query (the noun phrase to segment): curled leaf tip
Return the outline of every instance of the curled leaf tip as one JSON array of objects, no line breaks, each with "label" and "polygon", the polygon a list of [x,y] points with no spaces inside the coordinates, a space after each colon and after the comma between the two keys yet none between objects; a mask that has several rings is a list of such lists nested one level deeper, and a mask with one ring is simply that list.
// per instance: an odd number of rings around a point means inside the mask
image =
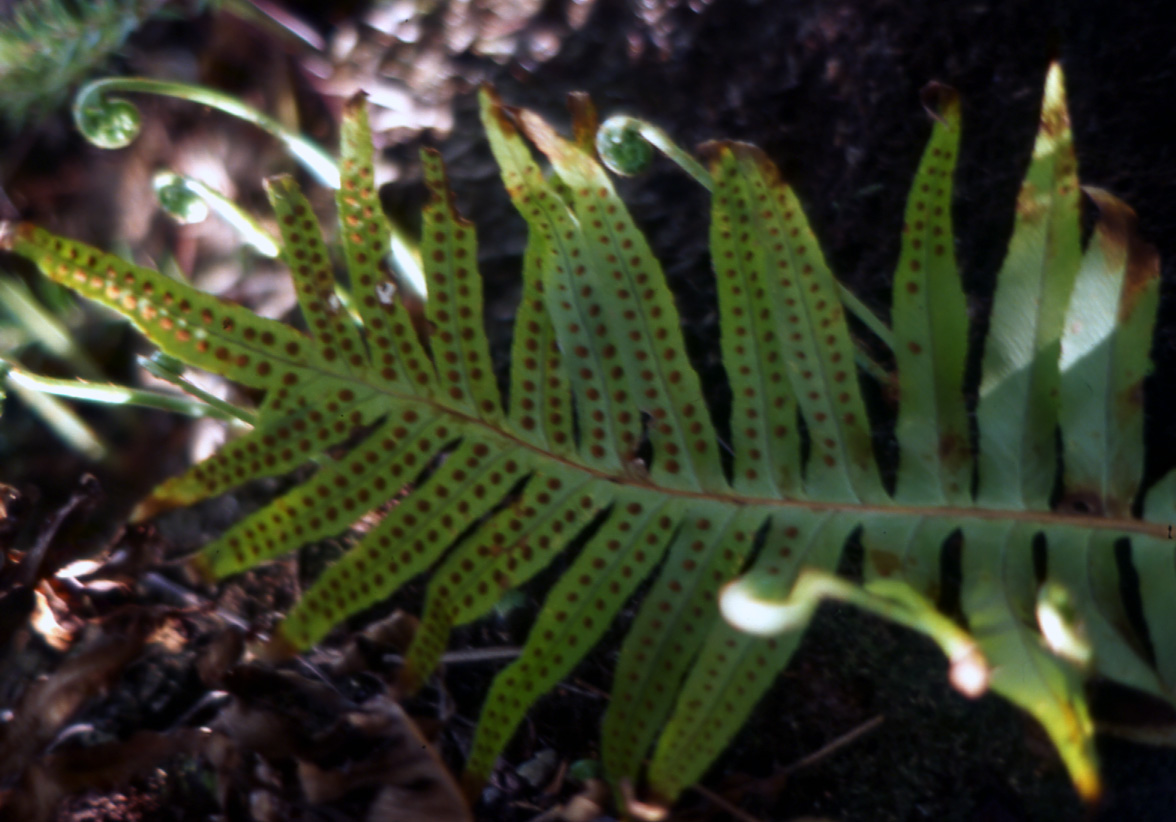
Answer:
[{"label": "curled leaf tip", "polygon": [[1046,643],[1052,652],[1084,668],[1091,663],[1093,650],[1086,636],[1072,596],[1064,586],[1054,581],[1047,581],[1039,590],[1035,612],[1037,622]]},{"label": "curled leaf tip", "polygon": [[813,611],[816,601],[806,598],[798,601],[786,600],[769,600],[758,596],[745,581],[736,580],[723,588],[718,599],[723,618],[737,630],[760,636],[773,636],[806,624]]},{"label": "curled leaf tip", "polygon": [[153,179],[153,187],[162,209],[178,222],[185,225],[203,222],[209,215],[209,205],[194,191],[188,185],[186,180],[173,172],[165,171],[158,172]]},{"label": "curled leaf tip", "polygon": [[119,149],[128,146],[137,136],[141,127],[141,118],[137,107],[125,99],[106,97],[97,93],[95,102],[91,102],[90,97],[80,96],[75,111],[75,122],[79,130],[89,141],[103,149]]},{"label": "curled leaf tip", "polygon": [[596,149],[603,163],[614,173],[624,176],[632,176],[647,170],[652,161],[653,148],[643,135],[637,121],[627,116],[615,115],[604,122],[597,132],[595,141]]}]

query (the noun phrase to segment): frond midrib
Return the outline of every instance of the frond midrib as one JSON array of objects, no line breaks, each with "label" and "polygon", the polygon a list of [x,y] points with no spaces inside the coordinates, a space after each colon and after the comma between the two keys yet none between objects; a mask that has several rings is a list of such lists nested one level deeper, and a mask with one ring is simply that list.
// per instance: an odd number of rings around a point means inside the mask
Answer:
[{"label": "frond midrib", "polygon": [[415,394],[402,394],[362,378],[312,366],[301,366],[302,371],[314,371],[339,381],[351,381],[365,391],[386,396],[395,404],[417,403],[460,422],[462,430],[474,429],[485,438],[500,441],[529,453],[539,460],[556,464],[623,487],[655,491],[669,497],[700,500],[715,500],[741,506],[847,513],[864,518],[874,515],[916,517],[963,522],[968,520],[1034,523],[1042,528],[1073,527],[1096,531],[1107,531],[1123,535],[1138,534],[1163,539],[1168,538],[1168,525],[1131,518],[1110,518],[1045,511],[949,506],[872,503],[792,499],[783,497],[759,497],[732,492],[716,493],[667,487],[641,481],[631,474],[612,474],[542,448],[502,428],[497,427],[480,418],[460,411],[442,402]]}]

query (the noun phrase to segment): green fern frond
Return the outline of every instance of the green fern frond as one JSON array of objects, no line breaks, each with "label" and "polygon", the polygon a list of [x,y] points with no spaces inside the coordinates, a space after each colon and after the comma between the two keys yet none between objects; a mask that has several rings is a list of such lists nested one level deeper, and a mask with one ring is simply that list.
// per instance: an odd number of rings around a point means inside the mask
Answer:
[{"label": "green fern frond", "polygon": [[[1176,642],[1171,637],[1176,572],[1167,524],[1176,518],[1176,472],[1140,496],[1143,460],[1142,389],[1158,298],[1158,260],[1135,233],[1133,212],[1109,193],[1088,192],[1099,213],[1090,242],[1081,246],[1078,182],[1059,68],[1048,79],[1040,129],[984,343],[976,408],[966,398],[968,307],[954,255],[952,182],[960,140],[960,108],[954,92],[934,85],[926,93],[936,121],[908,200],[892,302],[899,461],[885,471],[876,455],[840,290],[795,195],[760,149],[723,141],[703,149],[713,187],[711,249],[718,286],[722,360],[732,391],[730,472],[726,471],[702,384],[688,357],[666,277],[592,149],[596,117],[582,99],[574,110],[575,140],[566,140],[532,112],[506,109],[490,89],[481,93],[483,123],[512,201],[529,228],[506,403],[488,355],[474,229],[456,210],[439,155],[423,152],[427,203],[421,249],[430,297],[422,339],[382,265],[390,232],[375,195],[370,134],[361,100],[346,107],[338,200],[341,237],[358,317],[339,304],[325,240],[305,198],[287,178],[268,185],[309,336],[92,249],[26,225],[13,228],[5,243],[84,295],[122,311],[168,354],[267,392],[255,429],[212,458],[158,488],[139,515],[221,494],[243,482],[317,460],[315,475],[203,548],[197,567],[217,580],[344,529],[395,498],[402,497],[295,605],[265,649],[279,657],[310,647],[341,621],[431,568],[425,613],[400,677],[408,692],[420,688],[436,667],[453,627],[477,619],[575,543],[581,546],[547,596],[519,658],[499,675],[487,696],[464,779],[471,793],[483,783],[529,707],[576,666],[641,586],[646,589],[621,650],[603,730],[602,759],[612,783],[644,785],[652,799],[668,804],[704,774],[793,655],[819,597],[834,596],[931,635],[950,657],[953,683],[970,696],[990,687],[1033,714],[1050,734],[1083,797],[1097,797],[1099,782],[1083,679],[1091,672],[1171,701],[1176,690]],[[962,543],[961,627],[936,610],[945,543]],[[1150,637],[1138,636],[1123,601],[1116,546],[1127,545]],[[832,576],[853,537],[865,548],[862,580]],[[1035,555],[1044,545],[1046,575],[1039,581]],[[1061,498],[1050,506],[1060,466]]]}]

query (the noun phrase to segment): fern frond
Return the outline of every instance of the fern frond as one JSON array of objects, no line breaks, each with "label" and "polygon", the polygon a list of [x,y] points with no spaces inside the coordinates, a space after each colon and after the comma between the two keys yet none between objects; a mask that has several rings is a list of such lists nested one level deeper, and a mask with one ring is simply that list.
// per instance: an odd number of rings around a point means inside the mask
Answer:
[{"label": "fern frond", "polygon": [[894,351],[899,378],[900,401],[896,430],[900,453],[895,496],[898,501],[917,500],[966,505],[970,503],[973,465],[963,383],[967,356],[967,307],[956,263],[952,227],[952,177],[960,139],[960,107],[955,91],[934,85],[925,92],[939,119],[919,165],[905,213],[901,255],[895,271],[891,311],[896,341]]},{"label": "fern frond", "polygon": [[1058,417],[1059,358],[1065,315],[1081,255],[1077,169],[1059,65],[1053,65],[1047,81],[1039,131],[1029,169],[1017,199],[1014,231],[1004,264],[999,272],[983,361],[976,416],[979,432],[978,503],[992,507],[1048,509],[1057,469],[1054,438]]},{"label": "fern frond", "polygon": [[[985,338],[977,405],[978,443],[971,442],[965,390],[969,312],[953,250],[952,185],[961,129],[957,96],[941,86],[927,91],[936,119],[909,196],[892,306],[899,450],[897,466],[879,464],[839,288],[795,194],[760,149],[719,141],[704,148],[713,186],[711,249],[718,286],[722,363],[731,387],[732,472],[727,474],[702,383],[687,356],[674,299],[658,263],[593,152],[594,113],[581,98],[569,141],[531,112],[507,109],[489,89],[481,94],[483,123],[512,201],[529,228],[507,406],[495,380],[485,331],[474,227],[456,211],[440,156],[426,150],[423,261],[431,298],[420,337],[383,265],[389,231],[376,198],[370,136],[362,100],[347,106],[337,204],[356,317],[338,301],[327,246],[306,200],[288,179],[271,180],[269,190],[309,336],[82,245],[20,225],[4,241],[51,277],[125,314],[167,353],[267,392],[254,431],[155,491],[140,514],[218,494],[248,480],[316,461],[315,474],[205,547],[195,562],[217,580],[344,529],[395,499],[397,504],[295,604],[265,650],[279,656],[307,649],[336,625],[431,568],[424,615],[400,677],[407,691],[418,689],[435,669],[453,627],[476,619],[574,545],[581,546],[546,598],[520,657],[495,679],[478,726],[464,782],[476,792],[532,703],[573,669],[640,588],[646,590],[620,652],[603,734],[602,759],[613,784],[644,782],[655,799],[668,803],[703,774],[792,656],[819,597],[831,595],[873,609],[935,638],[952,658],[953,682],[971,696],[990,686],[1043,723],[1084,798],[1099,793],[1093,727],[1081,685],[1090,672],[1172,701],[1176,688],[1176,573],[1168,524],[1176,518],[1176,471],[1146,491],[1136,518],[1143,468],[1142,388],[1158,298],[1158,259],[1135,233],[1133,212],[1109,193],[1089,191],[1099,211],[1091,241],[1082,248],[1077,174],[1059,68],[1049,76],[1038,137]],[[963,627],[936,611],[948,543],[961,545]],[[1136,571],[1146,636],[1138,636],[1121,592],[1120,545]],[[859,583],[832,576],[855,534],[866,559]],[[551,164],[546,174],[527,141]]]}]

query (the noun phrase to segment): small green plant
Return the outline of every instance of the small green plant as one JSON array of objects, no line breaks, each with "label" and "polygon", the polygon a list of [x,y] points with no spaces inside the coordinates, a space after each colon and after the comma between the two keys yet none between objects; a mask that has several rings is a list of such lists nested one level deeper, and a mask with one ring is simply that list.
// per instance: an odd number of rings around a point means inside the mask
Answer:
[{"label": "small green plant", "polygon": [[[271,179],[268,188],[309,335],[99,251],[28,225],[10,226],[3,243],[83,295],[123,312],[168,355],[266,392],[254,430],[152,493],[137,515],[189,504],[317,460],[316,474],[203,549],[194,563],[209,578],[222,579],[334,533],[396,498],[399,502],[306,592],[262,650],[278,658],[312,646],[334,626],[431,569],[425,612],[401,676],[410,691],[430,676],[455,625],[475,620],[592,529],[548,594],[520,658],[499,674],[485,702],[464,781],[476,793],[531,704],[573,670],[645,579],[650,583],[620,651],[603,731],[602,764],[609,779],[666,805],[703,775],[789,660],[818,601],[833,597],[874,611],[931,636],[950,658],[953,683],[970,695],[991,688],[1030,712],[1047,729],[1083,798],[1096,798],[1100,785],[1082,679],[1091,672],[1171,701],[1176,682],[1176,565],[1168,532],[1176,500],[1176,472],[1143,493],[1142,392],[1158,294],[1158,260],[1135,234],[1131,209],[1106,192],[1088,191],[1099,217],[1083,250],[1079,190],[1060,68],[1047,79],[1040,128],[988,324],[974,406],[966,400],[968,310],[954,256],[951,188],[961,131],[958,100],[942,86],[928,90],[936,122],[909,196],[888,329],[899,395],[893,489],[876,454],[841,295],[796,197],[761,150],[735,141],[710,144],[694,174],[712,189],[711,253],[718,287],[722,361],[733,393],[729,443],[720,443],[661,268],[596,157],[594,111],[578,97],[570,142],[531,112],[506,109],[489,89],[482,92],[482,119],[509,194],[530,229],[505,403],[488,354],[474,228],[457,214],[438,153],[421,155],[431,199],[424,211],[421,253],[428,290],[426,336],[420,336],[384,266],[390,231],[377,199],[365,108],[358,100],[346,108],[337,206],[354,316],[340,300],[329,251],[308,202],[289,178]],[[962,625],[937,611],[944,545],[960,540]],[[1139,578],[1142,626],[1127,617],[1115,547],[1122,545]],[[862,580],[833,574],[854,534],[865,550]],[[630,128],[611,142],[628,149],[642,129]],[[544,174],[526,139],[551,163]]]}]

